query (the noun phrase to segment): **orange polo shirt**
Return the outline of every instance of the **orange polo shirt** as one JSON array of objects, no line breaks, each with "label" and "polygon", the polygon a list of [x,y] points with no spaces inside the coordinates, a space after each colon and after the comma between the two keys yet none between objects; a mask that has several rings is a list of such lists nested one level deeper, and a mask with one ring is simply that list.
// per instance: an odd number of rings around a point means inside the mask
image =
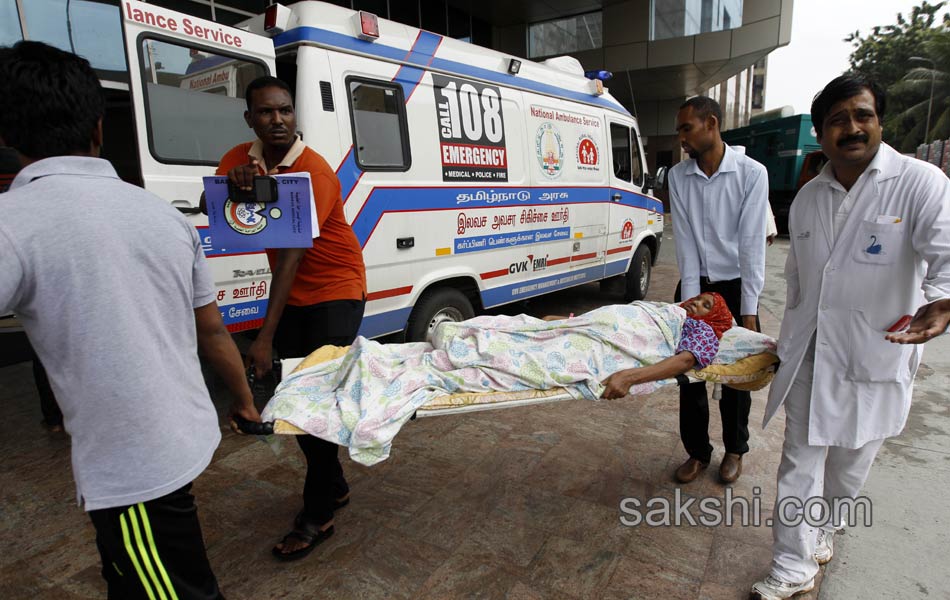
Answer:
[{"label": "orange polo shirt", "polygon": [[[320,155],[308,147],[298,138],[280,164],[274,167],[265,166],[260,140],[237,145],[220,160],[216,175],[226,175],[233,167],[249,164],[253,157],[259,161],[261,174],[310,172],[314,199],[319,225],[319,237],[314,238],[312,247],[306,251],[298,267],[288,300],[288,305],[305,306],[336,300],[364,300],[366,295],[365,268],[360,244],[344,215],[339,181],[332,169]],[[275,268],[279,249],[266,249],[271,271]]]}]

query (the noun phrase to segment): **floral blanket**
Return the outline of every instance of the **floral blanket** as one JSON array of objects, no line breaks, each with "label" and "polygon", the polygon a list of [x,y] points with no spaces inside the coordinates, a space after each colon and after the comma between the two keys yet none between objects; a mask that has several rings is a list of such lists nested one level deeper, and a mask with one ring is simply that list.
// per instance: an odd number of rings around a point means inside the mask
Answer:
[{"label": "floral blanket", "polygon": [[[383,344],[359,337],[343,356],[290,374],[281,382],[261,416],[266,421],[282,419],[317,437],[348,447],[352,459],[368,466],[388,458],[394,436],[415,411],[435,397],[453,393],[564,389],[574,397],[596,400],[604,390],[601,381],[618,370],[652,364],[675,354],[686,312],[675,304],[639,302],[604,307],[574,318],[550,322],[527,316],[484,316],[457,323],[442,323],[434,332],[429,343]],[[637,386],[632,395],[647,394],[675,380],[670,379]]]}]

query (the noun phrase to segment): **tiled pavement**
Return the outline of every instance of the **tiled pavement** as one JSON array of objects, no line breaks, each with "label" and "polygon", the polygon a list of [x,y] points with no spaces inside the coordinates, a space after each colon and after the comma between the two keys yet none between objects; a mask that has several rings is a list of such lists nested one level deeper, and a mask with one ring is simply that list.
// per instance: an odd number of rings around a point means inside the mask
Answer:
[{"label": "tiled pavement", "polygon": [[[619,522],[621,498],[673,497],[676,487],[670,473],[686,457],[678,440],[676,388],[668,388],[646,398],[621,402],[568,402],[465,415],[428,418],[408,423],[396,438],[391,459],[370,469],[345,460],[344,467],[352,486],[352,502],[336,516],[336,534],[304,561],[285,564],[272,559],[269,548],[285,533],[298,509],[303,470],[297,445],[287,438],[276,453],[267,445],[226,431],[214,463],[194,484],[210,559],[228,599],[307,598],[509,598],[744,599],[752,582],[766,573],[770,558],[770,531],[765,527],[625,527]],[[104,597],[92,527],[75,503],[66,436],[49,436],[39,427],[39,410],[27,363],[0,369],[0,401],[5,409],[0,442],[0,598],[69,600]],[[751,498],[759,487],[763,514],[770,514],[783,428],[782,417],[761,431],[764,391],[753,395],[751,451],[733,493]],[[715,480],[722,445],[715,441],[720,430],[714,403],[710,429],[718,452],[702,479],[681,488],[684,495],[722,497],[725,488]],[[668,299],[675,284],[675,266],[668,250],[654,276],[651,298]],[[607,299],[593,285],[555,301],[577,312]],[[777,334],[775,315],[764,314],[764,330]],[[554,310],[539,301],[527,308],[536,314]]]}]

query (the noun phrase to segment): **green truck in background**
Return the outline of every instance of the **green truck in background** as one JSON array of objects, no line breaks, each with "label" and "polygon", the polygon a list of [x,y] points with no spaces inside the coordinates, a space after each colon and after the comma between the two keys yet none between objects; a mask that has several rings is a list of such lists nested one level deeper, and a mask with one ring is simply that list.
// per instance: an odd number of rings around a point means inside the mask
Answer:
[{"label": "green truck in background", "polygon": [[825,161],[819,145],[810,115],[804,114],[788,116],[791,111],[790,106],[756,115],[750,119],[750,125],[721,132],[723,140],[731,146],[744,146],[746,155],[763,164],[768,169],[770,201],[779,231],[786,232],[789,208],[799,188],[819,172]]},{"label": "green truck in background", "polygon": [[[743,146],[747,155],[766,166],[769,176],[770,201],[779,231],[786,234],[789,208],[798,190],[808,181],[817,175],[826,162],[817,139],[810,115],[805,114],[793,115],[791,106],[768,111],[752,117],[748,126],[725,131],[721,134],[724,141],[732,146]],[[931,143],[919,145],[916,152],[916,158],[932,163],[950,177],[950,140],[936,140]]]}]

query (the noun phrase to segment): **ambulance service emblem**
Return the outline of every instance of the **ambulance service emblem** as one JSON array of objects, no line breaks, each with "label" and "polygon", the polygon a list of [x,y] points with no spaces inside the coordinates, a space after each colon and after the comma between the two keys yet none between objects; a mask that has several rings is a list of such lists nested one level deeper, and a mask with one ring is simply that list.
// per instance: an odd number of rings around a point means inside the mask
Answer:
[{"label": "ambulance service emblem", "polygon": [[563,146],[560,134],[553,124],[545,122],[537,130],[535,141],[536,143],[536,152],[542,172],[547,177],[551,179],[557,178],[561,175],[564,159],[564,153]]},{"label": "ambulance service emblem", "polygon": [[579,138],[576,148],[576,159],[579,170],[590,171],[597,171],[600,167],[600,162],[599,149],[592,136],[583,133]]}]

